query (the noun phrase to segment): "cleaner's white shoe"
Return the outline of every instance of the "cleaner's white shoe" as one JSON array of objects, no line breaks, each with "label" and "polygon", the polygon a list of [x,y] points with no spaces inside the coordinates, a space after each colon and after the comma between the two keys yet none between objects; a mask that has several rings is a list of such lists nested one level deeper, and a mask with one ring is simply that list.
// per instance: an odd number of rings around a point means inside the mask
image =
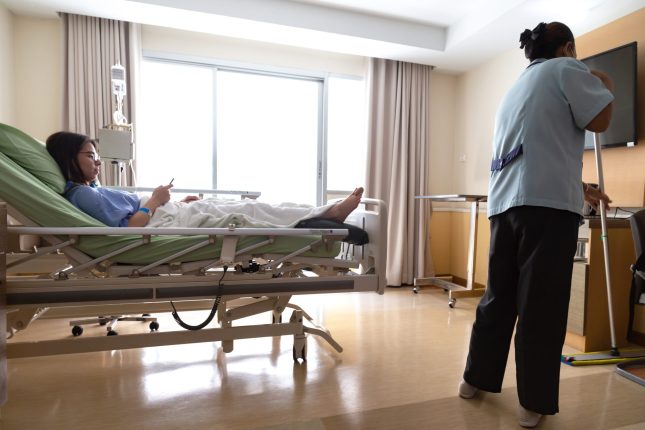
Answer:
[{"label": "cleaner's white shoe", "polygon": [[459,396],[465,399],[470,399],[474,397],[475,395],[479,390],[475,387],[468,383],[464,380],[462,379],[461,383],[459,384],[458,391]]},{"label": "cleaner's white shoe", "polygon": [[536,427],[539,423],[543,415],[529,410],[524,408],[523,406],[519,405],[518,412],[518,420],[521,427],[528,428],[532,428]]}]

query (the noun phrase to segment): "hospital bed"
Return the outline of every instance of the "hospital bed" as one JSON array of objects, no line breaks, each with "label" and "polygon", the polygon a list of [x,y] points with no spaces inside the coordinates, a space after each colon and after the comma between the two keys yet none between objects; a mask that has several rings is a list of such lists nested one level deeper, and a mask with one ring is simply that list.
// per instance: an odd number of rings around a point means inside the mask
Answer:
[{"label": "hospital bed", "polygon": [[[188,343],[220,341],[225,352],[232,352],[234,340],[271,336],[294,335],[293,358],[305,360],[307,334],[316,334],[340,353],[342,348],[327,329],[317,325],[305,311],[290,301],[294,295],[348,292],[370,292],[384,294],[387,209],[382,201],[365,198],[340,228],[238,228],[232,225],[227,228],[109,228],[77,209],[60,195],[64,182],[59,170],[41,143],[15,128],[0,123],[0,203],[22,226],[6,226],[6,217],[0,213],[0,245],[11,235],[37,235],[47,243],[25,255],[10,255],[2,249],[2,261],[7,267],[0,274],[2,300],[6,303],[7,357],[23,357]],[[210,316],[216,315],[216,323],[197,330],[176,330],[108,336],[84,336],[26,342],[21,340],[21,334],[41,318],[44,323],[48,315],[77,317],[145,312],[172,312],[174,307],[179,315],[184,310],[211,309]],[[67,264],[45,273],[26,273],[20,268],[52,255],[64,255]],[[345,242],[352,230],[367,232],[368,242],[360,245]],[[267,313],[266,324],[248,323],[247,317]],[[282,315],[288,308],[289,313],[283,322]]]}]

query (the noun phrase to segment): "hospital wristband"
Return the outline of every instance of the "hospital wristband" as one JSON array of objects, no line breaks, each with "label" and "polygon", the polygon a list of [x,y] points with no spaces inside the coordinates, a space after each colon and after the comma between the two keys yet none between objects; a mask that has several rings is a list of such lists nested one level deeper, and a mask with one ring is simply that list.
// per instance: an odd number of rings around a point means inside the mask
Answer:
[{"label": "hospital wristband", "polygon": [[152,216],[151,213],[150,209],[145,207],[141,207],[137,210],[140,212],[142,212],[144,213],[150,217]]}]

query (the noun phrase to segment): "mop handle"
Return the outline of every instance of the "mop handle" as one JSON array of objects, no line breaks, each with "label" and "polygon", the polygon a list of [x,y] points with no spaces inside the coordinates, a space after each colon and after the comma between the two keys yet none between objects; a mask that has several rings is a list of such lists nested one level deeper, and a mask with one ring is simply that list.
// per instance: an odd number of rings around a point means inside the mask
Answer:
[{"label": "mop handle", "polygon": [[[599,203],[601,222],[601,238],[603,246],[605,275],[607,294],[610,329],[612,352],[617,352],[617,348],[613,312],[612,293],[611,274],[609,260],[609,252],[608,233],[606,217],[606,208],[602,199]],[[594,144],[596,164],[598,180],[599,190],[604,193],[604,183],[600,143],[600,137],[598,133],[594,133]]]}]

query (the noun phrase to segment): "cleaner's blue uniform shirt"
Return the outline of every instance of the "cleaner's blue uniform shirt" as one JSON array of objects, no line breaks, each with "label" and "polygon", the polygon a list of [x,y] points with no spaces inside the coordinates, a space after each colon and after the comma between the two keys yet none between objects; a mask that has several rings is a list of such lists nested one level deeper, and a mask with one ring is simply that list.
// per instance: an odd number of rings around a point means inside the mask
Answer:
[{"label": "cleaner's blue uniform shirt", "polygon": [[582,188],[582,157],[584,149],[585,126],[603,110],[614,98],[612,94],[596,76],[592,75],[584,63],[569,57],[546,59],[536,59],[530,64],[502,101],[496,116],[492,160],[501,159],[515,151],[521,146],[521,153],[501,169],[492,171],[489,184],[488,205],[488,217],[494,216],[516,206],[540,206],[570,211],[582,215],[584,199]]}]

